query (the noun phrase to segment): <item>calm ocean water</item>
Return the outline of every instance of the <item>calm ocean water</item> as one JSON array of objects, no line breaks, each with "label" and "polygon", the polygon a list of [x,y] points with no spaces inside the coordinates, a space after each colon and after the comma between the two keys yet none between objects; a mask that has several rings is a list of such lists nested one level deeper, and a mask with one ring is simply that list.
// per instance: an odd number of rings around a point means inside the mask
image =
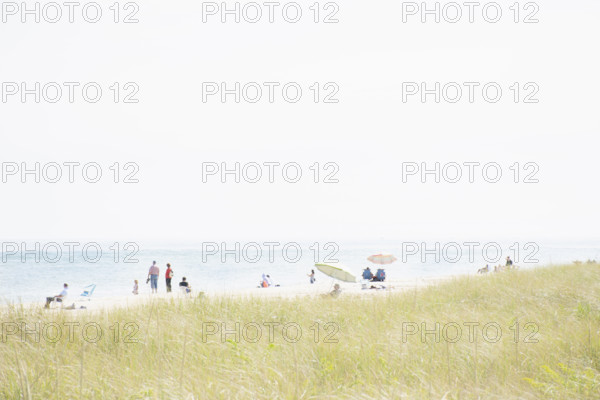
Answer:
[{"label": "calm ocean water", "polygon": [[[487,259],[483,256],[483,245],[474,247],[474,259],[470,259],[469,247],[449,245],[436,251],[433,243],[428,243],[428,252],[399,244],[344,244],[334,245],[303,243],[289,245],[284,254],[283,243],[279,246],[272,245],[274,250],[270,256],[269,246],[259,243],[259,247],[240,245],[239,253],[234,251],[227,253],[218,248],[216,255],[214,248],[203,252],[202,246],[174,249],[166,249],[158,247],[140,249],[133,257],[134,262],[126,263],[122,260],[129,252],[122,251],[116,259],[113,251],[109,250],[110,245],[102,245],[103,255],[97,262],[91,262],[95,255],[86,261],[80,251],[75,251],[73,261],[69,260],[68,254],[63,254],[58,262],[51,262],[57,253],[41,254],[38,263],[30,253],[24,262],[19,254],[3,254],[0,266],[0,302],[20,302],[43,301],[46,296],[59,293],[64,282],[70,285],[70,296],[79,295],[85,285],[97,284],[94,298],[130,295],[135,278],[139,281],[140,293],[151,291],[145,279],[151,262],[156,260],[161,270],[158,291],[165,292],[164,272],[166,263],[170,263],[175,273],[174,286],[185,276],[195,289],[212,292],[246,289],[256,287],[263,273],[270,274],[275,283],[286,286],[308,283],[307,273],[314,268],[315,261],[330,261],[337,260],[358,277],[365,266],[378,267],[365,260],[370,254],[393,253],[400,260],[386,267],[387,276],[391,279],[413,279],[462,274],[472,274],[491,260],[497,258],[494,247],[488,248]],[[503,244],[501,263],[508,254],[523,268],[571,262],[577,260],[600,259],[600,243],[583,243],[544,245]],[[321,273],[317,271],[317,279],[327,279]],[[228,243],[228,250],[234,249],[233,243]]]}]

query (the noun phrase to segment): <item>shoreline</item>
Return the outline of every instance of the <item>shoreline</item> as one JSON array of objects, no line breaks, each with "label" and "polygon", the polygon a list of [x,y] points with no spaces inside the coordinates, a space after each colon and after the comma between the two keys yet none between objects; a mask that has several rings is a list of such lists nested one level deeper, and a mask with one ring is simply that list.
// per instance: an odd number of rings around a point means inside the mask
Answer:
[{"label": "shoreline", "polygon": [[[192,290],[192,294],[184,294],[175,286],[173,292],[169,293],[163,291],[156,294],[146,293],[123,295],[85,299],[78,296],[68,296],[62,307],[56,307],[57,302],[48,311],[52,312],[63,311],[94,312],[129,308],[148,304],[156,300],[192,300],[202,296],[206,298],[252,297],[290,299],[307,297],[315,297],[332,292],[334,284],[338,283],[341,288],[341,296],[350,295],[370,296],[404,292],[412,290],[416,290],[450,281],[454,279],[475,276],[470,274],[458,274],[433,277],[410,279],[398,279],[381,282],[350,283],[342,282],[332,279],[321,279],[313,284],[308,283],[295,285],[264,288],[257,287],[240,290]],[[37,302],[4,301],[0,306],[0,311],[5,311],[11,308],[16,307],[28,309],[43,308],[44,300]],[[74,304],[75,308],[65,308]],[[372,285],[380,289],[371,289]]]}]

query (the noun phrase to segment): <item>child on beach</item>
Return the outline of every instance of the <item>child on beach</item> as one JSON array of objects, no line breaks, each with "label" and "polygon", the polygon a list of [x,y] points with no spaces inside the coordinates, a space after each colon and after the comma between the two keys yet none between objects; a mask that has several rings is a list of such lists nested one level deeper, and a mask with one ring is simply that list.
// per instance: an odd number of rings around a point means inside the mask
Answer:
[{"label": "child on beach", "polygon": [[138,285],[138,280],[134,280],[134,284],[132,293],[135,295],[138,295],[139,286]]}]

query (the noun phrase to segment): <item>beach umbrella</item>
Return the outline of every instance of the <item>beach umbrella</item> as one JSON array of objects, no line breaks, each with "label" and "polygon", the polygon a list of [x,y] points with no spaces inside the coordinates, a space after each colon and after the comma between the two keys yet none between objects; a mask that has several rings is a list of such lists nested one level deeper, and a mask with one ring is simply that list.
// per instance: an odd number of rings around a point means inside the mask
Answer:
[{"label": "beach umbrella", "polygon": [[339,267],[333,265],[327,264],[315,264],[316,268],[323,273],[335,279],[346,282],[352,282],[352,283],[356,282],[356,277],[350,273]]},{"label": "beach umbrella", "polygon": [[376,254],[378,255],[373,255],[367,258],[367,260],[372,262],[376,264],[385,265],[390,264],[398,260],[397,259],[396,257],[390,254]]}]

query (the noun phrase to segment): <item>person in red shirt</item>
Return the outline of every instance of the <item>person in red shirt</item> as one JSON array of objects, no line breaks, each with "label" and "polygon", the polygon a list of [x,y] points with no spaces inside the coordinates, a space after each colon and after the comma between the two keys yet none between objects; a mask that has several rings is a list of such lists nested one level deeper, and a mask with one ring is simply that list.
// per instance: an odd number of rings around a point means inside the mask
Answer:
[{"label": "person in red shirt", "polygon": [[165,273],[166,282],[167,292],[171,292],[171,281],[174,274],[170,264],[168,262],[167,266],[166,275]]}]

